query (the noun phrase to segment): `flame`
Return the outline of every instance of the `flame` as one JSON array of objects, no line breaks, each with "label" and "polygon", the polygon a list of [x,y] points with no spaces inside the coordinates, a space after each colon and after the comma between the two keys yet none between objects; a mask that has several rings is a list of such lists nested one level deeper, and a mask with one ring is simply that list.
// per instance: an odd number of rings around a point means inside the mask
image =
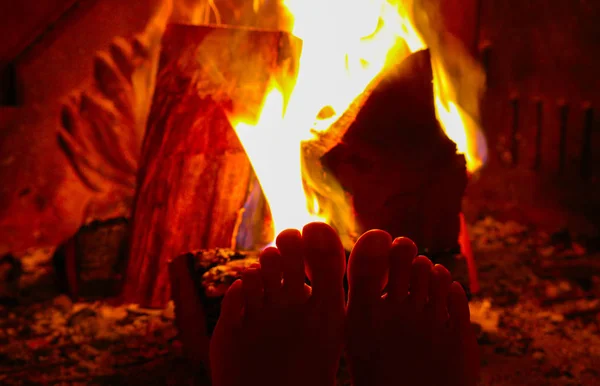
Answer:
[{"label": "flame", "polygon": [[270,207],[275,234],[289,228],[300,228],[305,224],[315,221],[326,221],[318,215],[318,205],[312,205],[314,212],[307,210],[306,199],[302,181],[301,148],[302,133],[287,125],[284,119],[284,95],[276,85],[272,84],[264,100],[259,121],[254,125],[243,122],[234,123],[235,130],[249,158]]},{"label": "flame", "polygon": [[467,165],[467,170],[472,173],[476,171],[484,164],[487,157],[487,145],[476,121],[462,108],[455,102],[457,98],[457,93],[453,85],[449,80],[449,76],[446,69],[440,59],[432,58],[432,64],[434,75],[434,99],[437,118],[446,134],[457,146],[458,153],[464,154]]},{"label": "flame", "polygon": [[[266,95],[258,121],[253,124],[230,118],[235,129],[250,159],[270,207],[276,234],[287,228],[301,229],[306,223],[313,221],[332,221],[331,205],[324,205],[307,181],[311,179],[303,169],[302,144],[313,140],[321,133],[327,131],[352,103],[385,68],[389,56],[404,58],[414,51],[427,48],[429,44],[413,23],[415,8],[411,0],[282,0],[290,15],[289,31],[303,40],[303,45],[296,85],[285,106],[283,93],[274,80]],[[465,154],[468,169],[473,172],[482,165],[484,160],[476,117],[472,117],[461,108],[457,101],[457,91],[444,61],[435,55],[431,46],[436,115],[445,132],[456,144],[459,152]],[[336,191],[326,196],[335,196],[340,200],[343,195]],[[351,210],[348,202],[337,206]]]},{"label": "flame", "polygon": [[[387,60],[388,54],[399,42],[399,37],[396,31],[399,21],[398,14],[389,3],[383,0],[364,0],[351,2],[343,0],[284,0],[284,4],[293,16],[292,33],[303,40],[303,48],[297,82],[288,107],[288,115],[304,123],[298,130],[312,129],[312,133],[326,131],[347,109],[354,100],[383,69]],[[320,113],[326,106],[330,113],[323,117]]]}]

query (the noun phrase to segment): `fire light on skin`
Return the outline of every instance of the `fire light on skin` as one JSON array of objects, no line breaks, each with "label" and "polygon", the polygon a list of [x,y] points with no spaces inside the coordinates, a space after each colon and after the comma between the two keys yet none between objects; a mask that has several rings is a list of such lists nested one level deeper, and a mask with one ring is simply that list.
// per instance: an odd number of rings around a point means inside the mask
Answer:
[{"label": "fire light on skin", "polygon": [[[287,228],[301,229],[306,223],[313,221],[329,221],[332,215],[324,210],[310,189],[304,189],[307,178],[303,178],[301,146],[303,141],[312,141],[317,133],[327,130],[385,67],[389,54],[404,58],[412,52],[428,47],[413,23],[412,2],[399,0],[282,0],[291,16],[289,30],[303,41],[299,70],[292,95],[287,96],[288,103],[284,107],[284,96],[274,80],[266,93],[263,108],[256,123],[241,122],[229,117],[249,157],[270,207],[276,234]],[[455,94],[443,63],[432,56],[436,114],[445,132],[457,145],[458,151],[465,154],[469,171],[474,171],[484,163],[473,150],[478,126],[454,101]]]}]

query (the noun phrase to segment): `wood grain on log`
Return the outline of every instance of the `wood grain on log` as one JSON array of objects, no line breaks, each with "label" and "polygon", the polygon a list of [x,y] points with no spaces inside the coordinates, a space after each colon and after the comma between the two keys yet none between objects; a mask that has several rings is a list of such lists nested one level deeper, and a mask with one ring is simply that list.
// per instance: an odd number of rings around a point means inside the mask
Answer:
[{"label": "wood grain on log", "polygon": [[274,79],[281,87],[284,95],[288,95],[292,84],[285,80],[295,79],[300,41],[287,33],[236,28],[177,25],[170,25],[165,32],[155,92],[143,146],[133,218],[132,243],[123,300],[149,307],[163,307],[170,297],[167,264],[170,259],[188,250],[230,246],[239,211],[244,205],[252,172],[248,158],[228,119],[228,115],[251,121],[256,119],[268,87]]},{"label": "wood grain on log", "polygon": [[323,156],[323,163],[352,196],[357,219],[363,230],[377,228],[386,230],[394,236],[409,236],[423,249],[435,252],[457,248],[460,227],[459,216],[462,198],[467,182],[466,166],[464,156],[457,153],[456,145],[445,134],[436,118],[434,103],[431,65],[429,52],[425,50],[414,53],[399,64],[391,67],[369,96],[339,144]]}]

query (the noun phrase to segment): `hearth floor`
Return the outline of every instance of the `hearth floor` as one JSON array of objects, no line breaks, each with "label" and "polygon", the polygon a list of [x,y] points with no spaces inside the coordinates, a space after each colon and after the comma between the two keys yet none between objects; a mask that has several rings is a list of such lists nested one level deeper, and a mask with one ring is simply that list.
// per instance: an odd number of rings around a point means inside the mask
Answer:
[{"label": "hearth floor", "polygon": [[[540,265],[561,261],[598,261],[598,243],[564,232],[548,235],[515,223],[485,218],[469,226],[482,289],[471,301],[472,320],[477,330],[482,352],[482,385],[600,385],[600,278],[589,275],[585,268],[550,278],[541,278]],[[113,307],[106,301],[91,303],[73,303],[64,295],[57,295],[48,300],[0,306],[0,383],[7,385],[51,384],[172,385],[204,384],[203,376],[194,372],[185,362],[173,323],[174,315],[172,305],[164,310],[145,310],[130,306]],[[343,362],[338,379],[338,385],[350,385]]]}]

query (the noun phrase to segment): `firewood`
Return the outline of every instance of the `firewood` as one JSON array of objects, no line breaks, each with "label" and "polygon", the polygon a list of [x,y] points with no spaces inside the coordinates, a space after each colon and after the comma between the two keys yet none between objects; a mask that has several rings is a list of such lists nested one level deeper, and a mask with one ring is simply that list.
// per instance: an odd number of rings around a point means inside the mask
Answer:
[{"label": "firewood", "polygon": [[389,68],[367,99],[339,143],[322,157],[323,163],[352,197],[357,219],[362,230],[377,228],[386,230],[394,236],[409,236],[425,251],[433,253],[457,248],[460,225],[459,216],[462,198],[467,182],[465,157],[457,152],[456,145],[444,133],[435,115],[431,64],[428,50],[414,53],[399,64]]},{"label": "firewood", "polygon": [[143,145],[133,216],[132,242],[123,301],[140,304],[146,307],[163,307],[170,297],[167,263],[173,257],[190,250],[230,246],[238,214],[246,199],[252,172],[248,158],[229,121],[228,116],[255,122],[266,92],[272,81],[277,81],[286,96],[293,85],[283,80],[295,79],[300,41],[287,33],[237,28],[179,25],[170,25],[163,36],[162,49],[154,97]]}]

